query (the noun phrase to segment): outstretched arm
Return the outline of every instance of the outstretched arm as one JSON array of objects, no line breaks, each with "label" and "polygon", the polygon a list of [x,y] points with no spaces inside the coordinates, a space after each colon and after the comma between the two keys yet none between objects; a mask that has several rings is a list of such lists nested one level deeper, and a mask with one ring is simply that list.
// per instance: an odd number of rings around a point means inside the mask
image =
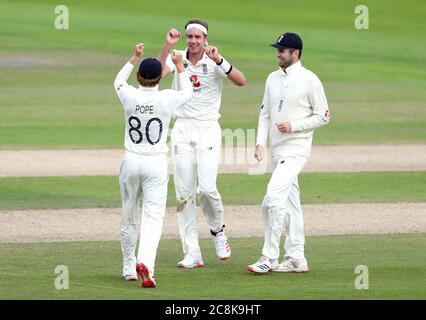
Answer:
[{"label": "outstretched arm", "polygon": [[130,63],[134,65],[138,62],[141,57],[142,57],[144,49],[144,43],[140,43],[135,46],[135,51],[133,55],[129,60]]},{"label": "outstretched arm", "polygon": [[125,66],[121,69],[117,75],[114,83],[118,81],[127,83],[127,81],[130,75],[134,65],[138,62],[138,60],[142,57],[144,49],[144,43],[140,43],[136,44],[135,49],[133,56],[129,59]]},{"label": "outstretched arm", "polygon": [[143,54],[144,48],[144,44],[142,43],[138,43],[140,44],[136,44],[134,54],[129,60],[122,68],[117,75],[114,81],[114,88],[117,94],[121,100],[124,99],[124,93],[127,89],[128,85],[127,81],[132,71],[134,66],[142,56]]},{"label": "outstretched arm", "polygon": [[163,69],[162,73],[162,77],[164,77],[171,72],[170,71],[170,70],[166,63],[167,58],[173,46],[179,41],[180,37],[180,33],[174,28],[172,28],[167,34],[165,43],[157,59],[161,62]]}]

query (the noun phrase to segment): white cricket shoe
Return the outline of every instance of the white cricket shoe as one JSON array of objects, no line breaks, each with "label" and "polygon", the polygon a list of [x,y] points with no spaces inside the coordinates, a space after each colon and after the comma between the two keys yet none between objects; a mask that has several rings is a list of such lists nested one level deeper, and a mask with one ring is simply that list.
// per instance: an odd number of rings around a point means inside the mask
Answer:
[{"label": "white cricket shoe", "polygon": [[277,260],[272,260],[262,255],[256,263],[249,265],[247,268],[248,271],[259,274],[263,274],[274,270],[272,269],[278,268],[278,264]]},{"label": "white cricket shoe", "polygon": [[219,232],[215,234],[217,235],[212,235],[212,239],[213,239],[215,245],[216,253],[220,260],[226,260],[230,258],[231,254],[231,250],[228,239],[227,238],[223,230]]},{"label": "white cricket shoe", "polygon": [[142,282],[141,283],[141,287],[146,288],[156,288],[156,283],[153,275],[147,267],[142,263],[138,263],[136,266],[137,274],[142,277],[141,278]]},{"label": "white cricket shoe", "polygon": [[192,253],[189,253],[185,255],[184,259],[180,261],[177,263],[177,267],[182,268],[195,268],[204,266],[204,263],[202,258],[201,255],[196,256],[191,254]]},{"label": "white cricket shoe", "polygon": [[308,272],[309,271],[306,259],[295,259],[289,256],[286,256],[283,261],[283,262],[279,264],[277,268],[275,268],[270,271],[277,272],[300,273]]}]

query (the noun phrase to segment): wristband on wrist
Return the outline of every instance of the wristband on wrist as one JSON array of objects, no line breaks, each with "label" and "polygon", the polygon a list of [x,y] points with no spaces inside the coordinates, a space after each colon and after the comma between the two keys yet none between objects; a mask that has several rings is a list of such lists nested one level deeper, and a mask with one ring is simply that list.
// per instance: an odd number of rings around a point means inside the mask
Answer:
[{"label": "wristband on wrist", "polygon": [[232,70],[233,67],[232,66],[229,62],[222,57],[222,59],[220,63],[217,63],[217,64],[222,70],[225,74],[229,74]]}]

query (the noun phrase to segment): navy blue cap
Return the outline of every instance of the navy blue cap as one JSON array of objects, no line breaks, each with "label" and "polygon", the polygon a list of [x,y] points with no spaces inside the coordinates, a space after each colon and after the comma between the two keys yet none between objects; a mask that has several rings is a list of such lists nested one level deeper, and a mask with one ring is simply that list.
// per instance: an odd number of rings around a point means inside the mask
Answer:
[{"label": "navy blue cap", "polygon": [[302,40],[298,34],[288,32],[281,35],[274,44],[271,44],[271,46],[279,49],[290,48],[298,49],[302,50],[303,46]]},{"label": "navy blue cap", "polygon": [[150,80],[155,79],[161,75],[162,71],[162,67],[161,62],[154,58],[145,58],[141,63],[139,67],[139,73],[142,78]]}]

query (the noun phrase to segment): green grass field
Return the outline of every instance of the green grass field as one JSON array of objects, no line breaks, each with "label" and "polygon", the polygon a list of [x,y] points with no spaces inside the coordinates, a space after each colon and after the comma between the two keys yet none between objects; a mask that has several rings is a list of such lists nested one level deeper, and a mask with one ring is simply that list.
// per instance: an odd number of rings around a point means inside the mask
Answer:
[{"label": "green grass field", "polygon": [[[188,270],[179,269],[174,265],[181,258],[180,243],[176,240],[161,240],[158,254],[156,274],[157,289],[148,290],[139,288],[139,283],[121,281],[121,254],[119,242],[76,242],[33,244],[0,244],[0,299],[217,299],[277,299],[281,300],[292,299],[426,299],[424,287],[426,262],[423,249],[426,244],[426,234],[400,234],[398,235],[335,236],[307,237],[306,252],[310,264],[311,272],[304,274],[279,274],[255,275],[246,271],[246,266],[257,259],[261,251],[262,238],[231,238],[234,255],[229,261],[221,262],[215,258],[213,246],[210,240],[201,240],[205,263],[203,268]],[[55,290],[55,268],[59,265],[66,265],[69,269],[69,290]],[[368,267],[369,277],[369,290],[359,290],[355,288],[354,281],[358,275],[354,271],[357,265],[364,265]]]},{"label": "green grass field", "polygon": [[[248,80],[247,87],[237,88],[225,82],[221,124],[223,128],[241,129],[255,128],[266,75],[277,68],[274,50],[268,46],[282,33],[289,30],[301,33],[305,43],[302,62],[319,75],[323,82],[332,112],[332,122],[316,133],[315,144],[425,143],[426,137],[426,70],[420,67],[425,61],[426,40],[423,34],[423,17],[426,12],[425,1],[394,1],[391,6],[386,0],[362,2],[370,8],[370,30],[356,30],[354,25],[356,1],[308,1],[298,2],[267,1],[206,1],[191,4],[190,9],[181,3],[138,1],[63,1],[70,9],[70,30],[55,30],[54,25],[56,1],[4,1],[0,2],[0,26],[2,33],[0,40],[0,115],[0,148],[116,148],[122,145],[123,124],[121,106],[111,87],[115,75],[131,54],[134,43],[141,41],[146,42],[146,56],[156,56],[162,46],[165,34],[173,25],[181,30],[187,19],[197,16],[204,18],[210,22],[210,43],[218,46],[224,56],[244,72]],[[169,87],[170,79],[161,86]],[[185,45],[182,39],[179,48]]]},{"label": "green grass field", "polygon": [[[328,203],[369,203],[422,202],[426,201],[426,172],[378,172],[374,173],[304,173],[300,177],[301,200],[303,204]],[[10,209],[15,210],[30,209],[120,207],[120,197],[117,177],[99,176],[101,177],[48,177],[26,178],[0,178],[0,210]],[[218,188],[226,205],[260,205],[262,201],[270,175],[252,176],[240,174],[224,174],[218,176]],[[174,184],[172,175],[169,182],[168,206],[175,206]]]},{"label": "green grass field", "polygon": [[[246,75],[248,82],[244,88],[235,87],[225,80],[220,121],[223,129],[251,129],[257,126],[259,108],[267,75],[278,68],[275,53],[269,45],[284,31],[298,32],[304,40],[303,65],[315,72],[323,82],[333,120],[315,133],[314,143],[322,145],[373,144],[424,144],[426,140],[426,85],[424,21],[426,3],[420,0],[402,1],[369,0],[361,2],[369,8],[370,30],[354,29],[354,8],[361,3],[355,0],[294,1],[224,0],[192,2],[176,1],[121,0],[60,1],[69,7],[70,30],[54,29],[56,0],[0,0],[0,149],[35,149],[122,148],[124,126],[122,108],[111,86],[116,74],[132,53],[134,44],[143,40],[146,46],[145,56],[158,56],[167,30],[176,26],[181,32],[187,20],[196,16],[209,21],[209,44],[217,46],[222,54]],[[10,244],[0,243],[0,299],[356,299],[425,299],[426,259],[424,253],[426,233],[386,235],[358,235],[307,237],[306,252],[312,272],[305,274],[270,274],[263,276],[250,275],[244,268],[260,256],[262,238],[231,238],[233,258],[225,263],[216,260],[210,239],[201,241],[206,267],[195,270],[180,270],[174,266],[181,257],[181,245],[178,239],[161,241],[157,261],[157,290],[141,290],[138,284],[121,281],[121,253],[118,241]],[[330,203],[367,203],[426,202],[426,172],[371,172],[367,173],[306,173],[299,176],[303,204]],[[118,177],[92,177],[0,178],[0,210],[119,207]],[[218,186],[226,205],[261,204],[270,175],[252,176],[236,174],[218,176]],[[70,290],[55,290],[55,270],[57,265],[67,265],[70,271]],[[369,268],[370,290],[356,290],[354,267],[364,264]],[[174,206],[174,188],[170,180],[168,206]],[[161,89],[170,87],[170,78],[161,82]],[[183,48],[186,43],[182,39],[176,48]],[[133,73],[130,83],[136,85]]]}]

